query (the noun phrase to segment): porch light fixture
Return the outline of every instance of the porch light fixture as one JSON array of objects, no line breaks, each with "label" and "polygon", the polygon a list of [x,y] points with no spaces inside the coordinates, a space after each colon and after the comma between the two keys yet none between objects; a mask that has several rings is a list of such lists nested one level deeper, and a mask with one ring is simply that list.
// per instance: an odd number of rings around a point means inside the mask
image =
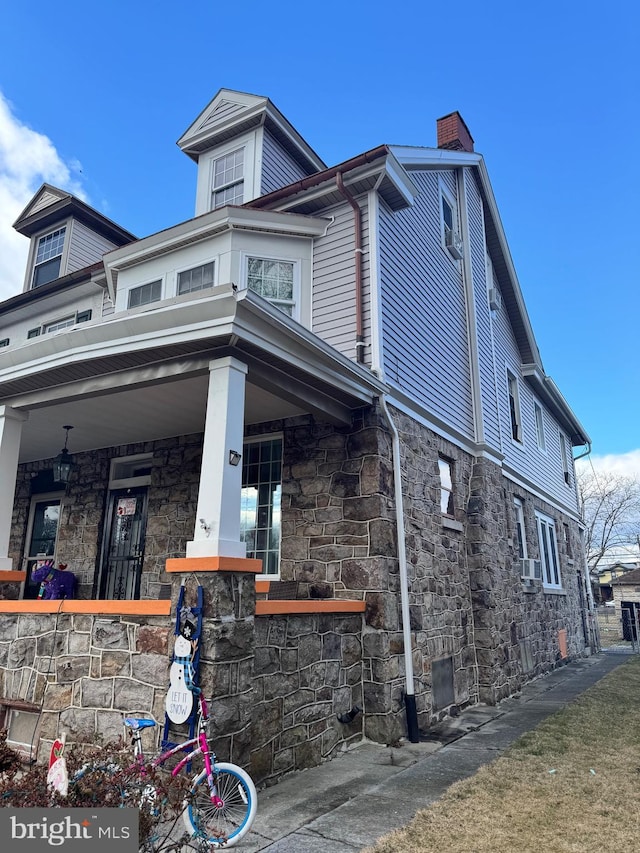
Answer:
[{"label": "porch light fixture", "polygon": [[64,424],[63,428],[66,432],[64,448],[62,450],[54,460],[53,465],[53,475],[54,481],[65,484],[69,482],[73,465],[72,457],[67,448],[68,435],[73,426]]},{"label": "porch light fixture", "polygon": [[229,450],[229,464],[235,467],[239,464],[242,457],[241,453],[235,450]]}]

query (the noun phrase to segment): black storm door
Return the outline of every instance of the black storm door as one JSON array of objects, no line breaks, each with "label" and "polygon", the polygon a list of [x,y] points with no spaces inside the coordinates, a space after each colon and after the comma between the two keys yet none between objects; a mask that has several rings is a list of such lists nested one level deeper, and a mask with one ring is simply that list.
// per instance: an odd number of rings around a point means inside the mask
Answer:
[{"label": "black storm door", "polygon": [[135,599],[139,597],[141,571],[143,563],[147,510],[147,489],[143,487],[118,490],[110,492],[107,513],[101,572],[100,599]]}]

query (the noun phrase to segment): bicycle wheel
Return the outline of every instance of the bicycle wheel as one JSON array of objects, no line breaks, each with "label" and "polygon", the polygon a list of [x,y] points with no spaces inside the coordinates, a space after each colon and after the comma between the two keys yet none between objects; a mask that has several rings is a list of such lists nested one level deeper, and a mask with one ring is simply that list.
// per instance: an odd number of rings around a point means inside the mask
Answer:
[{"label": "bicycle wheel", "polygon": [[249,830],[256,814],[257,806],[257,795],[254,783],[249,776],[242,768],[230,763],[219,762],[214,765],[214,774],[218,797],[222,800],[222,805],[218,807],[211,800],[206,774],[204,770],[195,777],[185,804],[183,815],[185,825],[189,834],[203,840],[212,847],[231,846],[240,840]]}]

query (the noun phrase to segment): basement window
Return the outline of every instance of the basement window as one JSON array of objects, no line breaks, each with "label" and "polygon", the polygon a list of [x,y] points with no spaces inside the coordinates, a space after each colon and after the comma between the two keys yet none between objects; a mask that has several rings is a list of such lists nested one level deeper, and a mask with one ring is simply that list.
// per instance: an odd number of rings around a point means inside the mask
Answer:
[{"label": "basement window", "polygon": [[18,753],[23,762],[35,758],[38,742],[38,725],[40,721],[40,709],[34,704],[20,700],[0,699],[0,728],[7,730],[6,744]]}]

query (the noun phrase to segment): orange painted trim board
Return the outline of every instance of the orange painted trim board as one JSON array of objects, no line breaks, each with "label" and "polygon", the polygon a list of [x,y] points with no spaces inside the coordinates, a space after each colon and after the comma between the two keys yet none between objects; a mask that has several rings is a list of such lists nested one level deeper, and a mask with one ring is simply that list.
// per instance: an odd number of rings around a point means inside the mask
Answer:
[{"label": "orange painted trim board", "polygon": [[326,600],[307,600],[261,600],[256,602],[255,615],[262,615],[311,614],[318,613],[353,613],[364,612],[367,604],[363,601],[342,599]]},{"label": "orange painted trim board", "polygon": [[256,593],[268,593],[270,588],[270,580],[262,580],[256,579],[255,586]]},{"label": "orange painted trim board", "polygon": [[26,580],[26,572],[17,570],[6,570],[4,571],[0,571],[0,582],[21,582]]},{"label": "orange painted trim board", "polygon": [[168,616],[171,612],[171,600],[93,600],[69,599],[67,600],[40,600],[0,601],[0,613],[23,613],[40,614],[58,613],[122,615],[152,616],[150,615]]},{"label": "orange painted trim board", "polygon": [[224,571],[228,572],[263,573],[263,564],[261,560],[249,558],[242,558],[219,556],[210,557],[196,557],[174,558],[167,559],[165,567],[167,572],[180,572],[184,573],[197,572],[217,572]]}]

